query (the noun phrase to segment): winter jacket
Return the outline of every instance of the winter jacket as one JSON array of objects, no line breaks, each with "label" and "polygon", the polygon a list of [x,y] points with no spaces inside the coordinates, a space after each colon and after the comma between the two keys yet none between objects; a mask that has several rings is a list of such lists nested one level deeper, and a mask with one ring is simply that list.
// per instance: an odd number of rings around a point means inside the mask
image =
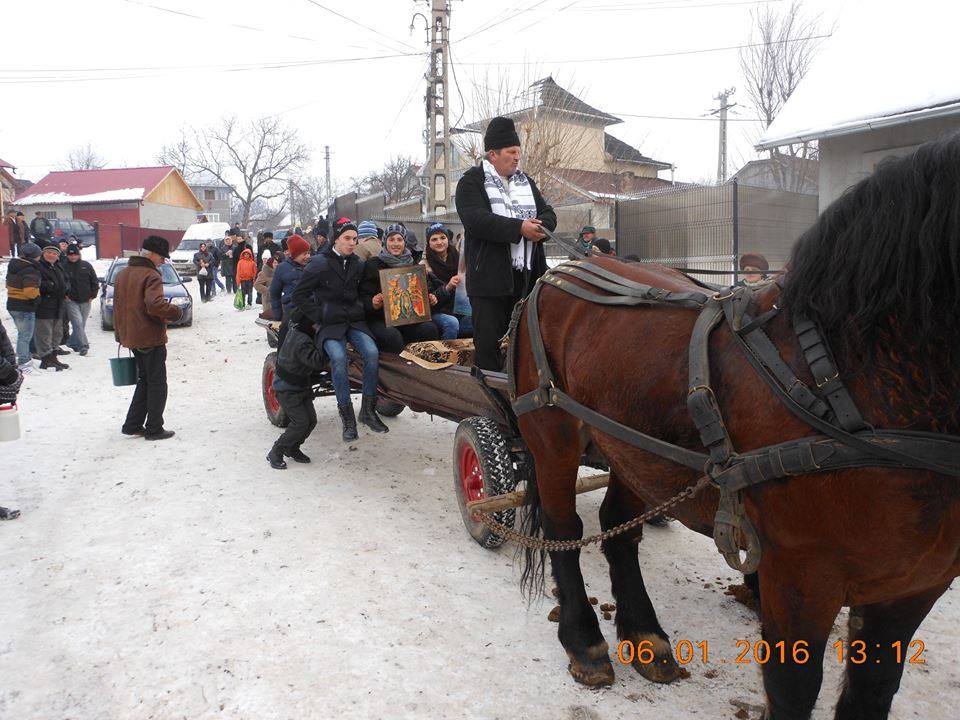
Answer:
[{"label": "winter jacket", "polygon": [[38,264],[40,276],[40,302],[37,308],[37,319],[56,319],[60,318],[65,299],[69,288],[69,281],[63,269],[59,263],[49,264],[42,257]]},{"label": "winter jacket", "polygon": [[244,249],[237,263],[236,274],[236,281],[238,284],[243,281],[251,281],[255,280],[257,273],[257,268],[252,251],[248,249]]},{"label": "winter jacket", "polygon": [[265,252],[270,252],[272,256],[278,255],[281,251],[280,246],[275,243],[271,238],[258,243],[258,248],[256,256],[256,260],[258,269],[262,269],[263,265],[263,260]]},{"label": "winter jacket", "polygon": [[453,315],[456,290],[447,288],[447,281],[442,280],[439,276],[432,272],[428,272],[427,275],[429,293],[436,295],[438,302],[431,309],[432,313],[437,313]]},{"label": "winter jacket", "polygon": [[18,247],[24,243],[30,241],[31,236],[31,232],[28,225],[24,222],[17,222],[15,221],[9,224],[10,232],[10,241],[12,246]]},{"label": "winter jacket", "polygon": [[274,319],[281,320],[285,314],[290,311],[294,291],[303,276],[304,266],[297,263],[291,258],[287,258],[281,263],[277,265],[269,290],[271,308]]},{"label": "winter jacket", "polygon": [[0,385],[11,385],[17,378],[17,368],[16,355],[12,344],[1,321],[0,323]]},{"label": "winter jacket", "polygon": [[19,258],[14,258],[9,262],[6,279],[7,301],[7,311],[18,312],[31,312],[35,313],[40,303],[40,271],[37,263]]},{"label": "winter jacket", "polygon": [[269,302],[268,298],[271,284],[275,273],[275,267],[265,263],[256,278],[254,284],[254,288],[261,297],[265,306],[269,306]]},{"label": "winter jacket", "polygon": [[64,268],[70,282],[68,298],[73,301],[79,303],[89,302],[99,293],[100,287],[96,272],[91,264],[83,259],[74,263],[69,261]]},{"label": "winter jacket", "polygon": [[208,278],[212,276],[214,265],[214,256],[208,251],[199,251],[193,256],[193,261],[199,276],[200,269],[205,265],[207,268],[207,276]]},{"label": "winter jacket", "polygon": [[221,273],[224,277],[233,276],[235,269],[235,260],[239,255],[236,250],[236,245],[232,244],[228,246],[222,241],[217,245],[219,260],[219,265]]},{"label": "winter jacket", "polygon": [[[466,242],[466,286],[470,296],[484,297],[519,296],[525,288],[515,288],[511,251],[513,245],[521,240],[522,220],[500,216],[492,212],[490,202],[484,188],[484,173],[481,166],[475,166],[464,173],[457,186],[455,200],[457,211],[463,225]],[[551,206],[545,202],[534,182],[530,179],[538,219],[552,232],[557,226],[557,218]],[[529,287],[546,272],[547,267],[543,242],[532,243],[533,250]]]},{"label": "winter jacket", "polygon": [[46,218],[36,217],[30,222],[30,229],[36,239],[44,242],[39,244],[43,247],[43,245],[48,243],[51,237],[51,226],[49,222]]},{"label": "winter jacket", "polygon": [[322,351],[311,337],[294,325],[290,325],[278,352],[276,364],[276,372],[280,379],[299,388],[309,388],[312,383],[312,376],[324,370],[325,362]]},{"label": "winter jacket", "polygon": [[348,329],[355,329],[371,336],[369,329],[364,321],[365,313],[359,290],[359,286],[364,263],[352,254],[344,258],[336,254],[331,244],[325,251],[311,258],[293,294],[292,305],[319,327],[317,342],[321,345],[326,339],[343,339]]},{"label": "winter jacket", "polygon": [[135,349],[149,348],[167,344],[166,322],[180,319],[182,310],[164,297],[161,271],[146,257],[131,257],[126,268],[119,271],[116,277],[114,293],[114,316],[115,336],[118,342],[126,348]]}]

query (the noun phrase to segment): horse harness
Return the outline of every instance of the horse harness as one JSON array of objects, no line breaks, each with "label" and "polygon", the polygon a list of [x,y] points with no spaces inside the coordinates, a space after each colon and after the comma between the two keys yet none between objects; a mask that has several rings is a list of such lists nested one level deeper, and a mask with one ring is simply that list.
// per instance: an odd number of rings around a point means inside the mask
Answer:
[{"label": "horse harness", "polygon": [[[846,388],[824,337],[815,321],[794,317],[793,328],[816,385],[816,392],[799,379],[762,328],[780,312],[777,306],[755,318],[749,313],[753,291],[746,287],[732,287],[710,294],[698,291],[674,292],[636,282],[596,264],[573,260],[550,270],[538,282],[527,299],[517,305],[510,323],[507,368],[511,405],[518,416],[546,407],[557,407],[613,438],[704,473],[721,495],[714,522],[714,541],[730,566],[746,574],[757,570],[762,551],[757,532],[744,512],[743,491],[757,484],[795,475],[857,467],[887,467],[921,469],[960,477],[960,436],[902,430],[876,430],[866,423]],[[556,386],[541,332],[538,303],[542,288],[550,286],[594,304],[620,306],[661,305],[699,309],[688,350],[689,378],[687,406],[707,454],[669,443],[615,421],[583,405]],[[821,434],[740,453],[735,450],[710,383],[709,337],[723,320],[751,366],[789,410]],[[538,372],[538,388],[517,397],[515,371],[516,335],[524,305],[528,308],[527,321],[531,350]]]}]

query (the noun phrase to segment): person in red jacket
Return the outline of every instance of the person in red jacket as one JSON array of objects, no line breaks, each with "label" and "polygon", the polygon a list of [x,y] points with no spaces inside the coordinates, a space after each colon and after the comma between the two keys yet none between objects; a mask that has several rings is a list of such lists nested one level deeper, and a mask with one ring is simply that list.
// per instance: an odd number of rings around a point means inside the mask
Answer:
[{"label": "person in red jacket", "polygon": [[257,274],[257,266],[252,251],[248,248],[243,250],[236,265],[236,281],[241,290],[245,302],[244,309],[248,306],[252,306],[252,294],[253,284]]}]

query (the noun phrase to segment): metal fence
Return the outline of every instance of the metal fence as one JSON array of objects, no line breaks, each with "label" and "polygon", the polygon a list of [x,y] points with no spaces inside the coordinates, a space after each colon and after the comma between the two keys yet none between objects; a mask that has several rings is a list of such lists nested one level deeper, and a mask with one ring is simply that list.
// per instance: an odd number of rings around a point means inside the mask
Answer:
[{"label": "metal fence", "polygon": [[[741,185],[734,181],[722,185],[667,190],[637,199],[618,202],[616,208],[617,255],[636,255],[642,261],[668,265],[716,270],[736,270],[740,254],[759,253],[766,257],[772,270],[781,268],[787,260],[795,240],[816,220],[818,197],[814,195]],[[717,284],[734,282],[733,274],[724,276],[700,276]]]}]

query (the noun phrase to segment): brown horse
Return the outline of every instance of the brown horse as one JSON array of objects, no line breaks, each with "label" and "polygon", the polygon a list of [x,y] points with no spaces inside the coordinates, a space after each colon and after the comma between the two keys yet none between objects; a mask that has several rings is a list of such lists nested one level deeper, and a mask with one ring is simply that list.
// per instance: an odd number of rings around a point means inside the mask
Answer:
[{"label": "brown horse", "polygon": [[[762,555],[758,571],[763,639],[773,647],[783,640],[788,651],[763,665],[768,717],[777,720],[809,718],[820,689],[825,645],[839,610],[850,606],[849,641],[861,641],[868,662],[847,662],[836,718],[886,718],[900,681],[907,648],[917,627],[960,571],[960,478],[919,470],[865,467],[773,480],[744,491],[745,507],[761,541]],[[755,316],[777,304],[785,309],[765,327],[768,335],[801,381],[815,387],[790,323],[792,313],[818,320],[833,350],[842,377],[865,420],[874,427],[960,434],[960,138],[924,145],[910,157],[887,162],[830,206],[797,244],[784,279],[754,293]],[[687,349],[697,311],[677,307],[596,305],[547,285],[539,298],[540,328],[557,387],[593,410],[662,440],[698,451],[703,447],[687,409]],[[580,458],[582,422],[554,406],[521,415],[520,430],[534,457],[536,484],[528,528],[554,540],[583,537],[574,491]],[[818,434],[786,409],[748,363],[724,323],[709,341],[712,383],[735,448],[745,451]],[[601,526],[606,530],[667,499],[695,481],[699,474],[587,427],[589,437],[609,462],[612,477],[600,511]],[[616,626],[619,640],[648,641],[656,657],[634,668],[651,681],[668,682],[682,675],[645,589],[637,556],[642,527],[603,543],[617,605]],[[614,676],[608,648],[584,589],[578,551],[549,553],[560,600],[559,638],[569,658],[571,675],[586,685],[610,684]],[[682,273],[663,267],[599,259],[590,261],[639,282],[672,291],[703,291]],[[719,496],[711,487],[670,512],[688,528],[711,535]],[[524,308],[515,342],[517,395],[538,387]],[[810,656],[791,652],[805,642]]]}]

